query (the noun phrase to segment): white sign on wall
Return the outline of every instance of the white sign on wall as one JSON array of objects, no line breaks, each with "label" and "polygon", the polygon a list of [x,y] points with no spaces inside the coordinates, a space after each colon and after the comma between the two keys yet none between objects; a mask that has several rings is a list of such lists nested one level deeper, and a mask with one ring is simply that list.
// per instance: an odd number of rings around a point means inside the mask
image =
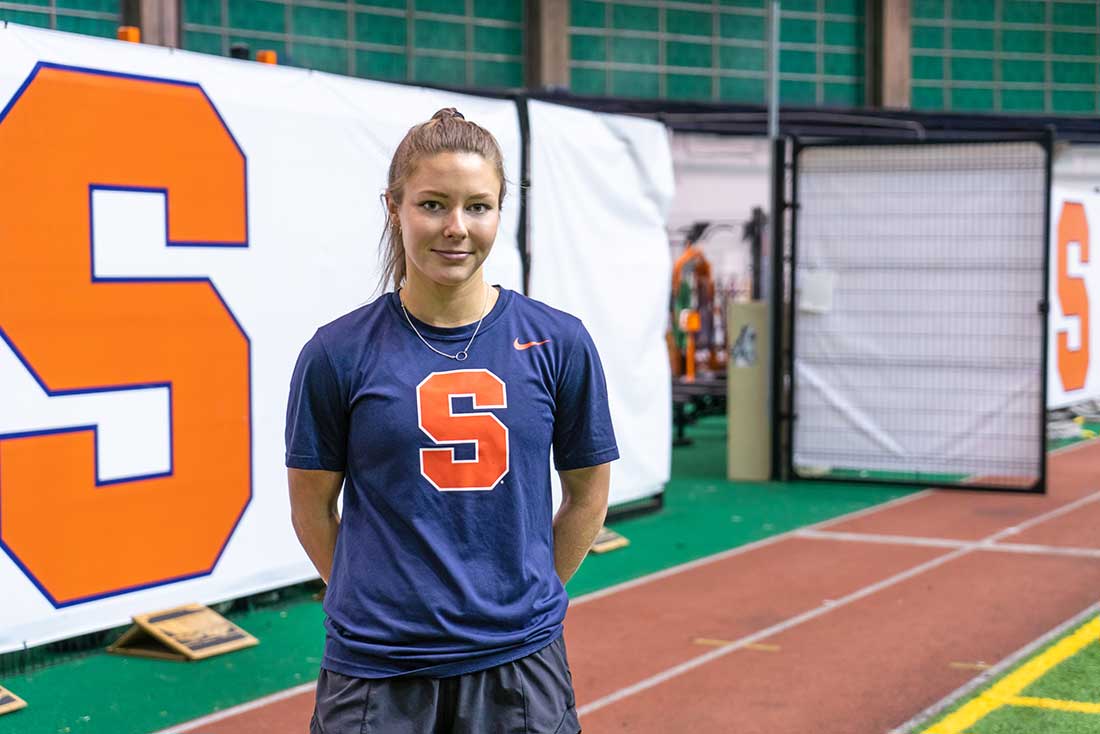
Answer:
[{"label": "white sign on wall", "polygon": [[1087,400],[1100,399],[1100,359],[1097,354],[1100,343],[1100,268],[1094,242],[1100,235],[1100,195],[1091,190],[1057,186],[1052,191],[1050,233],[1050,302],[1048,354],[1048,407],[1057,408]]},{"label": "white sign on wall", "polygon": [[[212,603],[316,577],[291,528],[282,450],[287,391],[295,357],[316,328],[377,296],[385,178],[393,151],[410,126],[451,105],[491,131],[502,145],[509,182],[520,180],[520,134],[515,103],[8,25],[0,28],[0,592],[0,653],[122,624],[134,614],[193,601]],[[661,490],[669,466],[652,460],[671,437],[667,414],[639,411],[612,395],[623,452],[612,485],[612,503]],[[521,292],[517,188],[511,186],[486,279]],[[599,300],[581,314],[606,356],[638,348],[621,340],[658,332],[649,322],[626,334],[609,326],[637,312],[634,303]],[[636,183],[594,178],[578,181],[548,167],[539,181],[544,190],[567,185],[565,203],[617,185],[626,194]],[[667,162],[667,142],[651,135],[662,126],[642,121],[641,130],[619,137],[619,154]],[[638,392],[623,381],[668,384],[667,372],[647,373],[628,360],[607,359],[607,373],[619,396]],[[554,258],[553,221],[570,213],[546,210],[530,234]],[[545,280],[539,298],[564,309],[563,286]],[[663,238],[663,209],[646,202],[645,222]],[[554,269],[567,281],[590,265],[570,259]],[[559,151],[559,159],[587,154],[576,147]],[[632,243],[613,241],[603,246],[633,251]],[[626,209],[607,216],[632,218]]]}]

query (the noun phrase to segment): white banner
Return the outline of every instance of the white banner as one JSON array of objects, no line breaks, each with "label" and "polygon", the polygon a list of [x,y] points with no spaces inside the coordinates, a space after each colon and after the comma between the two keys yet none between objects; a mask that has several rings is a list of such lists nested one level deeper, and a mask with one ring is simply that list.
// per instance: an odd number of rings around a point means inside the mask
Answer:
[{"label": "white banner", "polygon": [[668,136],[663,125],[643,119],[604,114],[534,101],[529,104],[531,131],[531,296],[563,308],[583,319],[599,350],[608,378],[609,404],[622,458],[612,466],[615,503],[657,495],[669,478],[671,463],[671,375],[665,338],[671,274],[670,252],[664,226],[674,187]]},{"label": "white banner", "polygon": [[[520,137],[514,103],[7,25],[0,30],[0,544],[0,652],[123,624],[134,614],[191,601],[212,603],[315,577],[291,529],[282,451],[287,385],[297,352],[318,326],[374,298],[379,275],[378,240],[383,224],[382,192],[392,152],[409,127],[450,105],[493,132],[503,146],[508,180],[518,182]],[[523,291],[516,243],[518,192],[514,185],[486,273],[489,281]],[[616,470],[612,502],[640,494],[625,482],[644,475],[646,493],[668,473],[630,468],[640,454],[626,451]],[[624,448],[635,445],[634,432],[669,435],[668,416],[650,414],[644,426],[616,422]],[[648,378],[624,367],[603,342],[610,384]],[[577,312],[599,333],[611,319],[601,299]],[[591,264],[571,259],[571,242],[560,265],[580,279]],[[560,292],[544,291],[542,300],[571,310]],[[571,193],[583,198],[596,189],[594,181]],[[646,222],[664,232],[644,201]],[[545,221],[573,214],[544,213]]]},{"label": "white banner", "polygon": [[1097,256],[1094,242],[1100,239],[1100,196],[1091,189],[1055,186],[1052,191],[1050,233],[1050,303],[1048,353],[1048,406],[1055,409],[1083,401],[1100,399],[1100,358],[1096,355],[1100,344],[1100,260]]}]

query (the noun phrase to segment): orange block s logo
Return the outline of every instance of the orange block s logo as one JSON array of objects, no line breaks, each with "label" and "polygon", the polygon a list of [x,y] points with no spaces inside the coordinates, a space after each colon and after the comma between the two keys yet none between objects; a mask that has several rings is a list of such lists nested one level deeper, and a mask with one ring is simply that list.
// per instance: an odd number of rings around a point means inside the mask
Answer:
[{"label": "orange block s logo", "polygon": [[208,98],[198,85],[40,63],[0,117],[0,338],[49,397],[157,388],[167,389],[170,441],[167,472],[101,481],[96,464],[97,425],[70,426],[0,436],[0,545],[56,608],[211,573],[251,497],[250,340],[209,278],[96,277],[91,204],[96,189],[153,191],[164,194],[169,247],[247,247],[245,156]]},{"label": "orange block s logo", "polygon": [[1089,228],[1084,206],[1077,202],[1064,202],[1058,224],[1057,263],[1057,292],[1062,311],[1066,317],[1077,317],[1079,348],[1070,350],[1068,331],[1062,330],[1057,333],[1057,366],[1063,389],[1067,391],[1079,390],[1085,387],[1090,361],[1090,351],[1089,294],[1083,279],[1069,274],[1069,247],[1072,242],[1078,245],[1080,263],[1089,263]]},{"label": "orange block s logo", "polygon": [[466,444],[474,446],[474,459],[456,460],[454,448],[425,448],[420,450],[420,472],[438,491],[490,491],[509,471],[508,429],[493,413],[474,413],[456,414],[453,410],[453,397],[472,397],[475,410],[508,408],[505,383],[486,368],[432,373],[417,388],[418,427],[437,444]]}]

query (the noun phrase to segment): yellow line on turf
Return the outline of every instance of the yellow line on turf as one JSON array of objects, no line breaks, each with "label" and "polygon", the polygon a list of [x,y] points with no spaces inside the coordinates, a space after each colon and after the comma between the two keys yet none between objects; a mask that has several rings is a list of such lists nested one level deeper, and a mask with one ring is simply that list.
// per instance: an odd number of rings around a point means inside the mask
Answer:
[{"label": "yellow line on turf", "polygon": [[1090,714],[1100,714],[1100,703],[1074,701],[1044,698],[1024,697],[1015,697],[1004,700],[1005,705],[1029,707]]},{"label": "yellow line on turf", "polygon": [[923,734],[960,734],[993,711],[1015,700],[1039,701],[1044,699],[1019,699],[1019,694],[1055,666],[1078,652],[1087,645],[1100,639],[1100,617],[1078,629],[998,682],[988,690],[933,726],[925,730]]}]

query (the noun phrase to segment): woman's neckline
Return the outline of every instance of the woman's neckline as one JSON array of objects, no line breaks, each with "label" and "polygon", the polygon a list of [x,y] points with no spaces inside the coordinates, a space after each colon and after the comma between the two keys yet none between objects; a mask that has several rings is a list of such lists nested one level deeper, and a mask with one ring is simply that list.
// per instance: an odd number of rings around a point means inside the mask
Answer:
[{"label": "woman's neckline", "polygon": [[[466,337],[477,327],[478,320],[462,325],[447,327],[433,325],[419,319],[410,311],[405,311],[400,298],[400,288],[390,293],[390,305],[405,328],[410,328],[405,319],[406,313],[417,330],[424,334],[444,339],[458,339]],[[490,287],[498,289],[498,296],[495,302],[481,321],[480,331],[484,331],[495,323],[511,299],[511,292],[498,284],[494,284]]]}]

